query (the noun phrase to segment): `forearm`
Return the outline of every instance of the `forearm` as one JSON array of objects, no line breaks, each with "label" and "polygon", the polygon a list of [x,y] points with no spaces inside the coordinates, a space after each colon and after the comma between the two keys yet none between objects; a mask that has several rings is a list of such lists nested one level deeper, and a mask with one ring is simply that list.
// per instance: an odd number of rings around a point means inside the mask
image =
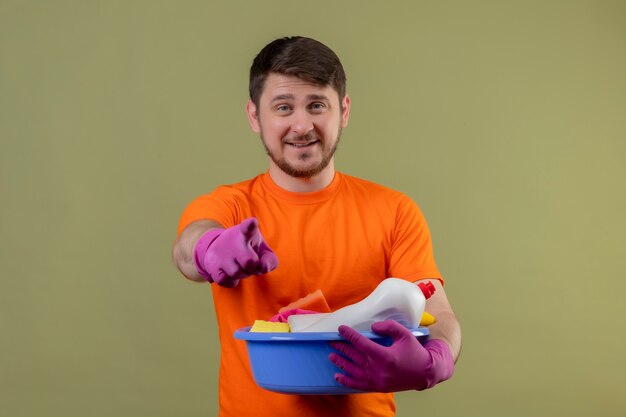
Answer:
[{"label": "forearm", "polygon": [[173,246],[172,254],[173,262],[182,274],[188,279],[199,282],[206,282],[206,278],[200,275],[197,270],[194,261],[194,251],[196,244],[202,235],[212,228],[224,228],[218,223],[211,220],[199,220],[186,227],[176,240]]},{"label": "forearm", "polygon": [[448,300],[440,280],[430,280],[435,285],[436,290],[432,297],[426,302],[426,310],[436,318],[436,322],[433,325],[429,326],[430,336],[431,339],[439,339],[445,341],[450,348],[453,357],[456,362],[460,354],[462,341],[460,324]]},{"label": "forearm", "polygon": [[450,348],[453,357],[456,362],[460,354],[461,348],[461,332],[460,325],[454,313],[450,312],[447,312],[434,317],[436,317],[436,321],[433,325],[429,326],[430,334],[430,339],[439,339],[445,341]]}]

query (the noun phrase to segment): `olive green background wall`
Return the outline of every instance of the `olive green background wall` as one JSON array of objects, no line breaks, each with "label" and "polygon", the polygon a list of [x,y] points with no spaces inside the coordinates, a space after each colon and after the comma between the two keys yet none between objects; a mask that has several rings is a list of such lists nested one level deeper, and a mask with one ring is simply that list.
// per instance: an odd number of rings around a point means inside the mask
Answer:
[{"label": "olive green background wall", "polygon": [[622,1],[388,1],[249,2],[237,1],[0,1],[0,415],[16,417],[49,416],[217,416],[218,342],[209,286],[186,282],[171,265],[170,250],[180,212],[191,199],[221,184],[247,179],[266,169],[265,155],[257,137],[249,130],[244,114],[249,63],[259,49],[275,37],[294,34],[312,36],[330,45],[343,60],[354,107],[335,162],[340,170],[402,190],[418,202],[429,220],[438,263],[447,280],[447,292],[463,325],[464,347],[455,378],[428,392],[398,394],[398,416],[623,416],[625,412],[626,220],[626,3]]}]

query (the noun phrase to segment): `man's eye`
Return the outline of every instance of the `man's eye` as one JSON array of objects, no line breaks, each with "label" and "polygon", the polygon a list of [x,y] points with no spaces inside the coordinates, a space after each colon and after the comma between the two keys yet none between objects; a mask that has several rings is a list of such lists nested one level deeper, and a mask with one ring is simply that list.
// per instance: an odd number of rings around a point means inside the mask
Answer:
[{"label": "man's eye", "polygon": [[289,106],[287,105],[280,105],[276,107],[276,110],[280,112],[284,112],[289,111]]},{"label": "man's eye", "polygon": [[314,110],[321,110],[325,108],[326,107],[324,103],[316,102],[318,103],[312,103],[310,107]]}]

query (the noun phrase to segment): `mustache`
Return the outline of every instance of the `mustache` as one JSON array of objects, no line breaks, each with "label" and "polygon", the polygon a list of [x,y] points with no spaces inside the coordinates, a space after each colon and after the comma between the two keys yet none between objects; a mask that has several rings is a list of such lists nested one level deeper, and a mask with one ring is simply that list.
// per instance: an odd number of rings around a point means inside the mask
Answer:
[{"label": "mustache", "polygon": [[314,132],[309,132],[304,135],[288,135],[283,138],[283,142],[296,143],[310,143],[315,141],[320,140],[320,136]]}]

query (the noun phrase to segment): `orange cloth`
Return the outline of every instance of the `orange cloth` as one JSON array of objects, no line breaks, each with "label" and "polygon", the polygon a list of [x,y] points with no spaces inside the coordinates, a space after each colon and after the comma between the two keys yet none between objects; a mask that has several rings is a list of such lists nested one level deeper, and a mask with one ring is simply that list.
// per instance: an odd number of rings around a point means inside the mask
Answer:
[{"label": "orange cloth", "polygon": [[227,228],[253,216],[259,220],[260,230],[269,245],[278,256],[279,264],[277,269],[266,275],[243,279],[236,288],[212,287],[221,345],[221,356],[219,388],[220,417],[239,417],[251,415],[282,416],[393,416],[396,410],[392,394],[360,394],[336,396],[306,396],[278,394],[263,389],[254,384],[244,341],[233,339],[234,330],[250,325],[257,319],[269,319],[282,307],[318,289],[322,289],[331,310],[355,303],[368,296],[384,278],[395,277],[413,281],[425,278],[442,279],[434,261],[430,236],[426,222],[416,204],[403,194],[367,181],[337,173],[329,186],[322,190],[310,193],[291,193],[277,186],[267,173],[237,184],[219,187],[211,194],[198,197],[183,211],[178,230],[180,234],[189,223],[202,219],[212,219]]},{"label": "orange cloth", "polygon": [[319,313],[323,313],[332,312],[321,290],[317,288],[317,290],[299,299],[294,301],[288,305],[280,308],[278,313],[282,313],[294,309],[300,309],[318,312]]}]

